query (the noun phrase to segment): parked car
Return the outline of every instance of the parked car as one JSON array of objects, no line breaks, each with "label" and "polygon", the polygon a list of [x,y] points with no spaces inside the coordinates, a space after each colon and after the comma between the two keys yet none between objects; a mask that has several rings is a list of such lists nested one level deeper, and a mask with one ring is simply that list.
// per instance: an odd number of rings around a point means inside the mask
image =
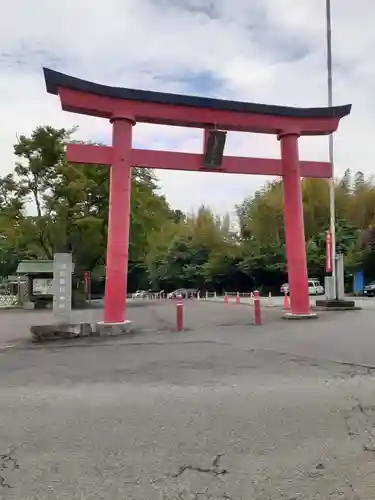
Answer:
[{"label": "parked car", "polygon": [[145,291],[147,290],[137,290],[136,292],[132,294],[132,299],[143,299],[147,297],[151,292],[151,290]]},{"label": "parked car", "polygon": [[196,289],[191,289],[181,288],[169,293],[167,296],[169,299],[182,298],[193,298],[197,296],[198,290]]},{"label": "parked car", "polygon": [[374,297],[375,295],[375,280],[364,287],[364,292],[363,292],[365,296],[370,297]]},{"label": "parked car", "polygon": [[[317,279],[309,279],[308,281],[309,295],[323,295],[324,293],[324,288]],[[284,283],[280,288],[280,292],[283,294],[289,294],[289,285],[288,283]],[[374,291],[375,293],[375,289],[374,287]]]},{"label": "parked car", "polygon": [[281,294],[288,294],[289,292],[289,285],[288,283],[284,283],[281,287],[280,290]]},{"label": "parked car", "polygon": [[172,292],[168,293],[167,296],[168,299],[178,298],[182,298],[182,289],[177,289]]}]

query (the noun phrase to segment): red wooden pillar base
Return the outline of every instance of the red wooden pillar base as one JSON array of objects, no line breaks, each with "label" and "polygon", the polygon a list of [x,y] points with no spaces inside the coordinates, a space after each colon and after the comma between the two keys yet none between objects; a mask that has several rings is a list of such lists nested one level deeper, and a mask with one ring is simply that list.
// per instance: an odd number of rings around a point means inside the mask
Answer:
[{"label": "red wooden pillar base", "polygon": [[180,332],[181,331],[183,330],[183,302],[181,298],[176,304],[176,331]]},{"label": "red wooden pillar base", "polygon": [[308,280],[306,256],[306,247],[304,229],[302,195],[299,158],[298,149],[298,139],[299,135],[296,133],[290,133],[279,136],[283,166],[284,215],[286,243],[286,250],[290,296],[290,312],[292,315],[303,316],[310,315],[310,305],[308,289]]},{"label": "red wooden pillar base", "polygon": [[258,326],[262,324],[261,317],[260,296],[260,295],[259,291],[254,291],[254,324]]},{"label": "red wooden pillar base", "polygon": [[126,318],[126,306],[129,234],[130,218],[131,178],[132,127],[134,123],[131,119],[123,117],[115,117],[110,121],[113,125],[113,159],[110,171],[109,204],[106,273],[105,295],[104,302],[104,323],[123,323]]}]

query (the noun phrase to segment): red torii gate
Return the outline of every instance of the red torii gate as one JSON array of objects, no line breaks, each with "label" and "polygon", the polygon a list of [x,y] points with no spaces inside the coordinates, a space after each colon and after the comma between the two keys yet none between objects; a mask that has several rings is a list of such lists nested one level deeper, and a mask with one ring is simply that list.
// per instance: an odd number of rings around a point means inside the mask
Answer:
[{"label": "red torii gate", "polygon": [[[301,177],[330,178],[332,174],[332,165],[327,162],[299,162],[298,141],[299,136],[327,135],[337,130],[341,118],[351,113],[351,105],[327,108],[298,108],[231,101],[105,86],[43,68],[48,93],[59,95],[63,110],[108,119],[112,123],[113,131],[112,146],[100,146],[80,144],[69,144],[67,151],[67,161],[74,163],[92,163],[110,166],[110,181],[104,323],[111,324],[126,323],[126,306],[131,180],[131,166],[141,166],[147,168],[283,176],[286,251],[292,316],[311,317],[308,289],[308,282],[301,187]],[[132,128],[137,122],[161,124],[200,128],[204,130],[204,141],[209,128],[220,130],[271,134],[276,135],[281,144],[281,160],[225,156],[219,169],[203,167],[203,154],[132,149]]]}]

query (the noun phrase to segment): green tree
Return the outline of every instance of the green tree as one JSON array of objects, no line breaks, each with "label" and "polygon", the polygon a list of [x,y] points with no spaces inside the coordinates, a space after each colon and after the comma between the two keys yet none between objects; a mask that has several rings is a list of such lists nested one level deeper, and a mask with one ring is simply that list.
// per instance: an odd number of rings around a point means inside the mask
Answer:
[{"label": "green tree", "polygon": [[[77,130],[55,129],[49,126],[36,128],[29,136],[20,136],[14,147],[14,152],[18,159],[13,173],[0,180],[0,230],[11,244],[16,243],[29,258],[52,258],[55,251],[72,251],[77,271],[102,269],[105,262],[105,255],[108,209],[108,169],[100,165],[81,165],[69,164],[65,157],[66,144],[72,140],[72,134]],[[132,168],[131,224],[130,228],[129,271],[142,268],[145,276],[146,266],[139,266],[140,261],[144,260],[152,243],[153,236],[165,222],[166,218],[173,218],[173,214],[164,197],[157,194],[158,186],[153,172],[142,168]]]},{"label": "green tree", "polygon": [[236,209],[240,224],[241,234],[244,239],[254,238],[259,242],[263,244],[283,244],[285,239],[284,234],[283,199],[282,185],[280,181],[275,181],[266,184],[262,190],[256,192],[253,197],[246,198],[241,205],[236,206]]},{"label": "green tree", "polygon": [[[151,170],[138,167],[132,169],[132,187],[129,256],[129,290],[139,287],[158,287],[169,289],[184,286],[231,291],[252,289],[263,285],[266,289],[278,288],[286,278],[285,245],[282,180],[272,181],[236,206],[239,232],[231,230],[232,222],[229,216],[219,217],[204,205],[192,214],[185,214],[178,210],[171,210],[164,196],[160,195],[157,179]],[[13,172],[0,179],[0,274],[12,273],[21,258],[52,258],[54,253],[61,250],[71,251],[78,271],[88,270],[98,277],[104,274],[108,210],[108,168],[101,165],[74,165],[66,162],[65,151],[67,142],[72,141],[75,129],[69,130],[38,126],[29,136],[20,136],[14,147],[17,162]],[[345,264],[349,273],[361,268],[375,276],[374,256],[375,252],[375,192],[374,179],[365,177],[360,170],[353,176],[348,169],[335,185],[337,250],[345,254]],[[303,179],[302,188],[307,257],[310,275],[322,278],[325,272],[325,233],[329,225],[329,190],[327,181],[316,179]]]}]

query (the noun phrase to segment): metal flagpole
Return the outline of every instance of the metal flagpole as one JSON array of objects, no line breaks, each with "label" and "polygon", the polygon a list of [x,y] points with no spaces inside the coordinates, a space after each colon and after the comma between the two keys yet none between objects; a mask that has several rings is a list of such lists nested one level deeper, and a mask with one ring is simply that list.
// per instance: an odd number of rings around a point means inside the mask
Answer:
[{"label": "metal flagpole", "polygon": [[[329,183],[329,195],[330,217],[331,246],[332,260],[333,297],[337,299],[336,272],[336,250],[335,217],[335,195],[334,172],[334,151],[333,134],[329,134],[329,160],[332,166],[332,177]],[[331,0],[326,0],[326,27],[327,49],[327,76],[328,98],[328,105],[330,108],[333,104],[333,91],[332,68],[332,41],[331,18]]]}]

